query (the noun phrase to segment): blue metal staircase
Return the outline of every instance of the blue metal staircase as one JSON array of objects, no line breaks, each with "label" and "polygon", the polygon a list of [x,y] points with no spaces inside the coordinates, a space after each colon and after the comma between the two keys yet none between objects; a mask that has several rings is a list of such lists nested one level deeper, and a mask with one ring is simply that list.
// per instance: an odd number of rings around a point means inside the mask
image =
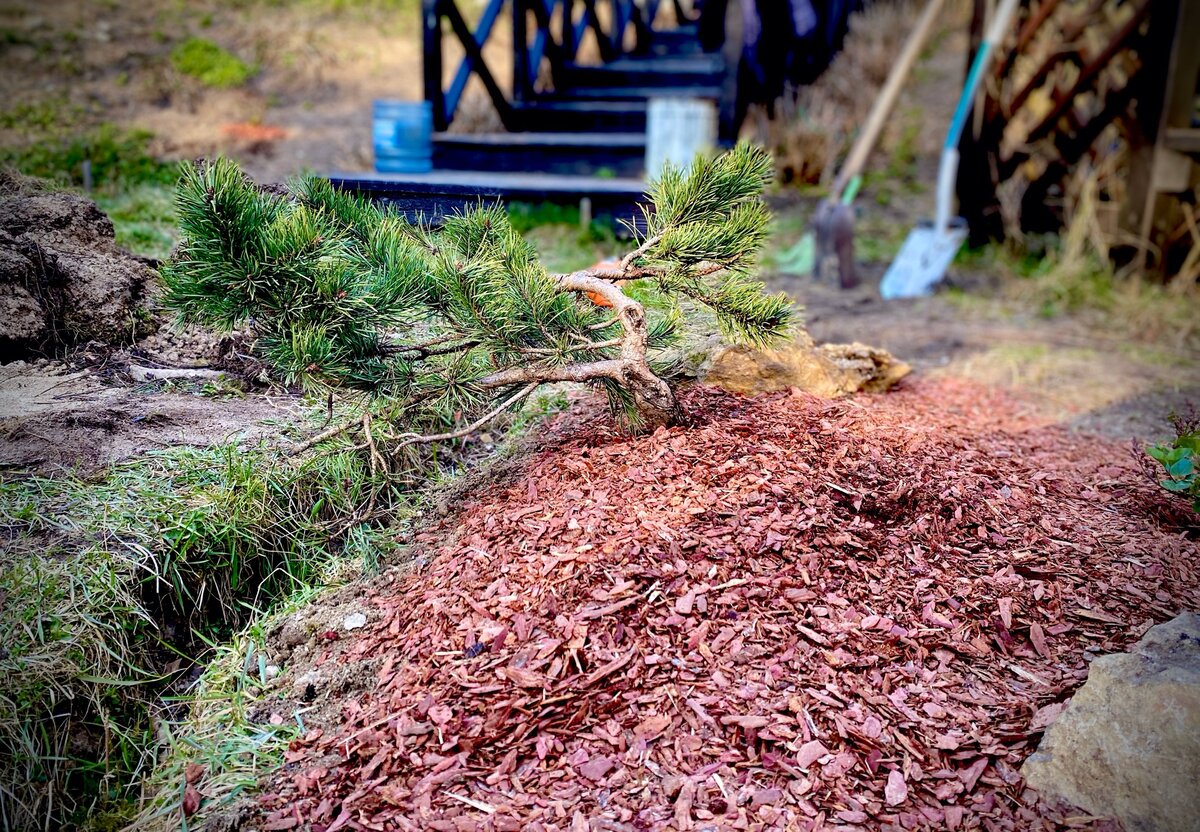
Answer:
[{"label": "blue metal staircase", "polygon": [[[423,0],[424,93],[433,110],[433,172],[417,174],[348,174],[332,177],[339,186],[392,202],[408,211],[435,218],[483,199],[555,201],[570,204],[589,197],[594,213],[629,217],[642,194],[647,105],[651,97],[676,96],[710,99],[719,105],[722,138],[732,138],[733,76],[721,55],[702,51],[691,9],[678,0],[667,10],[659,0],[489,0],[471,28],[459,7],[459,0]],[[493,133],[469,134],[449,131],[472,76],[481,82],[505,130]],[[512,27],[512,75],[502,83],[483,51],[503,20]],[[464,56],[452,73],[446,73],[446,52],[453,43]],[[586,45],[599,61],[581,61],[581,49]]]}]

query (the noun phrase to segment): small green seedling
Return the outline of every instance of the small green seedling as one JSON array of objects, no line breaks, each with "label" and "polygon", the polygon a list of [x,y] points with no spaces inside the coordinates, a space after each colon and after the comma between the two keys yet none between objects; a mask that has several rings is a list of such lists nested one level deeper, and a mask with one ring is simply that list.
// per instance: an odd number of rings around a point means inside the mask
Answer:
[{"label": "small green seedling", "polygon": [[1193,409],[1187,416],[1173,414],[1170,420],[1176,431],[1176,438],[1169,444],[1157,444],[1148,449],[1149,455],[1161,464],[1166,476],[1158,482],[1168,491],[1192,498],[1193,509],[1200,513],[1200,415]]}]

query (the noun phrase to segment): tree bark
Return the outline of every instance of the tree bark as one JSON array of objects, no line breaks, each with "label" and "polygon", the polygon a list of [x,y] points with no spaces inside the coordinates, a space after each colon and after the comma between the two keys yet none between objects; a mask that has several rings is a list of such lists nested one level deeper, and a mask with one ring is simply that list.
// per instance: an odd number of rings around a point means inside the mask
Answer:
[{"label": "tree bark", "polygon": [[624,269],[601,276],[598,272],[587,270],[553,276],[564,290],[602,298],[606,307],[611,307],[623,332],[619,340],[620,354],[618,358],[558,367],[514,367],[493,374],[482,380],[485,387],[498,387],[535,382],[580,381],[608,377],[629,391],[646,429],[679,422],[682,412],[669,385],[653,373],[647,359],[648,330],[645,312],[641,304],[628,296],[612,281],[617,279],[626,280],[640,275],[628,273]]}]

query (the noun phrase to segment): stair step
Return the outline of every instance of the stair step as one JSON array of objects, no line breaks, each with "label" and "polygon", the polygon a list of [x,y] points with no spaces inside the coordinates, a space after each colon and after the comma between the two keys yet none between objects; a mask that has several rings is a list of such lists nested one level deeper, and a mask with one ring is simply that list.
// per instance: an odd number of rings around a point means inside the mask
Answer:
[{"label": "stair step", "polygon": [[518,104],[515,108],[523,127],[531,132],[557,132],[644,133],[646,126],[646,101],[582,101],[563,98],[556,99],[540,97],[535,100]]},{"label": "stair step", "polygon": [[663,85],[647,86],[614,87],[592,86],[572,87],[568,90],[546,95],[544,100],[568,101],[573,99],[591,101],[602,100],[616,103],[633,102],[645,102],[652,98],[667,97],[682,97],[715,100],[722,99],[722,87],[718,84],[698,86],[667,86]]},{"label": "stair step", "polygon": [[630,57],[617,59],[605,64],[566,64],[563,88],[571,92],[587,87],[613,88],[682,87],[720,87],[725,75],[725,64],[720,56],[701,55],[693,57]]},{"label": "stair step", "polygon": [[689,56],[706,55],[699,41],[697,25],[690,24],[670,29],[657,30],[652,33],[648,47],[645,52],[656,55]]},{"label": "stair step", "polygon": [[512,172],[537,172],[579,175],[603,173],[620,177],[639,177],[644,169],[645,133],[551,132],[502,133],[460,134],[436,133],[433,137],[433,166],[440,170],[486,170]]},{"label": "stair step", "polygon": [[551,202],[567,205],[577,204],[584,196],[591,200],[593,217],[633,221],[641,217],[636,205],[644,201],[645,183],[641,178],[611,178],[529,173],[501,173],[487,170],[436,171],[417,174],[335,173],[327,177],[337,187],[391,205],[410,218],[437,221],[478,205],[480,201],[527,202]]}]

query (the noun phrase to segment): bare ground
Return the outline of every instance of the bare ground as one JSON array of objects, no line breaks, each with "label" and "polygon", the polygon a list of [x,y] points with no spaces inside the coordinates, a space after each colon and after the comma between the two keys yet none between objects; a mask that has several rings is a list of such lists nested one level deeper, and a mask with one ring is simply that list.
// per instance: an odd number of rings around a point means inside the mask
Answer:
[{"label": "bare ground", "polygon": [[1022,307],[984,296],[968,300],[943,294],[914,300],[882,301],[877,288],[883,267],[875,267],[861,287],[849,292],[804,277],[780,276],[768,279],[773,288],[783,289],[805,305],[808,330],[818,342],[865,341],[892,351],[923,375],[969,379],[1010,391],[1043,419],[1109,437],[1146,441],[1160,438],[1169,430],[1166,415],[1200,399],[1200,356],[1185,345],[1104,329],[1086,317],[1060,316],[1047,320]]},{"label": "bare ground", "polygon": [[231,390],[207,394],[198,390],[166,389],[162,384],[135,384],[94,368],[71,369],[58,363],[35,365],[18,362],[0,367],[0,471],[32,471],[48,475],[69,471],[87,475],[113,463],[145,452],[184,445],[204,446],[232,441],[254,442],[276,436],[280,429],[299,422],[303,411],[298,400],[287,394],[252,393],[241,395]]}]

